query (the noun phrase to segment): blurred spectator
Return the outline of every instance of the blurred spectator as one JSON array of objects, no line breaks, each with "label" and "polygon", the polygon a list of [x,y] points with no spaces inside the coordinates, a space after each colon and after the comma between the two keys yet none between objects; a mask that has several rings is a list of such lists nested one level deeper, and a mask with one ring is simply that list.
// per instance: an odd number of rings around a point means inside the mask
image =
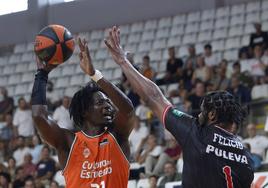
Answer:
[{"label": "blurred spectator", "polygon": [[220,65],[221,66],[216,67],[216,73],[212,79],[212,81],[211,81],[214,86],[213,87],[214,92],[216,90],[226,90],[228,88],[230,81],[227,77],[226,75],[227,73],[226,74],[227,70],[227,67],[223,61]]},{"label": "blurred spectator", "polygon": [[219,64],[219,61],[216,55],[213,55],[212,51],[212,47],[211,44],[206,44],[204,47],[204,60],[205,64],[209,67],[213,67]]},{"label": "blurred spectator", "polygon": [[266,65],[268,65],[268,49],[265,49],[262,57],[261,58],[262,62]]},{"label": "blurred spectator", "polygon": [[37,165],[37,178],[38,182],[40,182],[44,184],[48,184],[52,178],[56,171],[55,161],[50,157],[50,148],[48,146],[44,146],[42,150],[41,157],[41,159]]},{"label": "blurred spectator", "polygon": [[2,172],[0,174],[0,187],[3,188],[12,188],[11,179],[10,175],[8,173]]},{"label": "blurred spectator", "polygon": [[267,65],[265,64],[264,63],[262,60],[263,51],[261,46],[259,45],[255,45],[254,50],[254,58],[249,60],[248,62],[249,70],[247,71],[250,71],[251,75],[255,77],[260,77],[265,75],[265,69]]},{"label": "blurred spectator", "polygon": [[2,163],[0,163],[0,172],[8,172],[6,166]]},{"label": "blurred spectator", "polygon": [[[127,79],[124,73],[122,73],[121,82],[118,86],[127,96],[131,101],[134,107],[136,108],[140,103],[140,98],[138,94],[131,88],[130,84]],[[134,54],[132,53],[127,53],[127,58],[132,65],[134,66],[137,71],[139,71],[139,69],[134,63]]]},{"label": "blurred spectator", "polygon": [[[128,81],[127,82],[127,78],[123,72],[122,71],[121,82],[118,87],[124,92],[129,89],[130,85]],[[131,64],[135,67],[136,70],[139,70],[139,67],[135,65],[134,60],[134,54],[132,53],[127,53],[127,58]]]},{"label": "blurred spectator", "polygon": [[59,184],[55,181],[51,181],[50,186],[50,188],[59,188]]},{"label": "blurred spectator", "polygon": [[200,81],[195,84],[195,86],[194,93],[190,95],[189,94],[188,100],[191,102],[192,114],[194,117],[197,117],[200,112],[200,107],[201,101],[205,95],[205,84],[202,82]]},{"label": "blurred spectator", "polygon": [[197,58],[196,51],[194,44],[190,44],[188,47],[188,55],[184,61],[185,62],[191,61],[192,62],[192,66],[195,67],[196,65]]},{"label": "blurred spectator", "polygon": [[141,124],[139,119],[136,115],[135,120],[135,121],[132,132],[130,133],[129,140],[131,150],[131,154],[134,155],[136,154],[137,150],[140,145],[142,140],[148,136],[149,132],[148,128],[146,126],[142,125]]},{"label": "blurred spectator", "polygon": [[16,173],[16,161],[13,157],[9,157],[7,167],[7,171],[10,175],[13,182],[14,181]]},{"label": "blurred spectator", "polygon": [[143,57],[143,62],[142,66],[140,70],[141,74],[147,78],[153,81],[155,80],[156,72],[151,66],[150,63],[150,57],[147,55]]},{"label": "blurred spectator", "polygon": [[66,184],[64,176],[63,177],[62,172],[63,171],[59,170],[55,173],[53,180],[54,178],[54,181],[58,183],[60,187],[64,188]]},{"label": "blurred spectator", "polygon": [[172,162],[166,162],[164,166],[164,176],[160,177],[159,179],[158,188],[165,188],[165,184],[169,182],[181,181],[180,180],[182,179],[181,174],[180,174],[176,171],[176,167],[174,163]]},{"label": "blurred spectator", "polygon": [[48,81],[47,84],[47,91],[46,95],[47,99],[47,103],[48,111],[51,112],[55,110],[57,106],[58,107],[60,105],[60,101],[61,97],[58,92],[55,92],[54,89],[54,85],[52,81]]},{"label": "blurred spectator", "polygon": [[[134,54],[132,53],[127,53],[127,58],[131,64],[135,67],[135,69],[139,71],[139,67],[135,65],[134,58]],[[121,81],[123,85],[123,89],[125,86],[126,84],[128,88],[129,84],[127,81],[127,78],[123,72],[122,71],[122,76]]]},{"label": "blurred spectator", "polygon": [[7,155],[6,149],[5,146],[5,141],[4,143],[1,139],[0,142],[0,163],[3,163]]},{"label": "blurred spectator", "polygon": [[238,54],[239,60],[246,60],[250,58],[249,49],[248,47],[242,47],[241,49],[240,47]]},{"label": "blurred spectator", "polygon": [[249,46],[253,49],[254,49],[256,45],[260,45],[263,48],[267,47],[268,41],[268,39],[267,32],[262,31],[262,25],[259,23],[254,23],[254,25],[256,32],[251,34],[250,38],[250,42]]},{"label": "blurred spectator", "polygon": [[256,125],[251,123],[247,127],[248,138],[244,139],[243,142],[243,143],[247,143],[249,144],[251,149],[251,153],[259,158],[260,161],[262,161],[265,153],[265,151],[268,147],[268,138],[264,136],[258,135],[256,134],[257,130],[256,129]]},{"label": "blurred spectator", "polygon": [[166,69],[166,73],[164,77],[156,81],[157,85],[160,85],[173,83],[177,82],[182,78],[183,62],[181,59],[177,58],[176,59],[175,52],[175,48],[173,47],[168,48],[169,58],[167,62]]},{"label": "blurred spectator", "polygon": [[25,145],[25,138],[23,136],[19,136],[17,139],[17,149],[14,151],[13,156],[16,161],[16,165],[19,166],[21,166],[23,164],[24,160],[24,156],[28,153],[30,153],[30,148],[26,146]]},{"label": "blurred spectator", "polygon": [[158,177],[155,175],[151,175],[149,178],[149,182],[150,186],[149,188],[157,188],[157,181]]},{"label": "blurred spectator", "polygon": [[200,80],[204,82],[206,82],[211,79],[211,71],[209,67],[207,66],[206,65],[203,57],[202,56],[198,56],[197,61],[197,65],[194,71],[192,79],[192,83],[195,83],[196,80]]},{"label": "blurred spectator", "polygon": [[35,182],[33,178],[31,177],[29,177],[25,179],[25,183],[24,188],[36,188]]},{"label": "blurred spectator", "polygon": [[156,137],[152,134],[150,134],[147,138],[142,141],[137,151],[136,161],[141,164],[145,163],[145,171],[146,175],[151,175],[154,170],[156,164],[159,157],[163,150],[161,146],[159,145],[157,145],[157,141]]},{"label": "blurred spectator", "polygon": [[224,59],[222,59],[220,63],[220,67],[227,69],[226,70],[226,76],[229,80],[232,76],[232,73],[233,71],[231,66],[227,66],[232,64],[230,63],[232,62],[228,62],[228,60]]},{"label": "blurred spectator", "polygon": [[25,172],[23,172],[25,176],[34,176],[36,171],[36,167],[32,162],[32,157],[30,153],[27,153],[24,157],[24,161],[23,166],[22,164],[23,170]]},{"label": "blurred spectator", "polygon": [[146,125],[148,118],[149,120],[149,116],[151,112],[151,111],[146,105],[144,102],[145,101],[140,100],[140,105],[137,106],[135,112],[136,116],[139,118],[140,122],[142,125]]},{"label": "blurred spectator", "polygon": [[157,175],[161,175],[163,172],[164,166],[166,163],[167,162],[171,162],[175,163],[179,158],[180,156],[181,150],[180,146],[179,146],[174,138],[172,138],[167,141],[167,147],[160,155],[158,159],[154,169],[152,173],[153,174]]},{"label": "blurred spectator", "polygon": [[234,96],[236,100],[237,101],[242,104],[249,103],[251,100],[251,93],[249,88],[245,86],[242,85],[239,80],[237,76],[233,76],[231,80],[231,83],[229,88],[228,89],[229,92],[234,95]]},{"label": "blurred spectator", "polygon": [[213,83],[209,81],[209,83],[208,81],[205,85],[205,88],[206,92],[210,92],[214,91],[214,87]]},{"label": "blurred spectator", "polygon": [[170,92],[169,96],[172,97],[179,97],[178,103],[177,101],[175,104],[174,99],[174,98],[169,99],[172,101],[173,105],[175,105],[177,109],[178,109],[183,112],[188,113],[190,112],[191,108],[191,104],[189,100],[187,99],[188,95],[188,93],[186,89],[185,89],[183,84],[182,83],[178,86],[180,87],[176,90],[174,90],[170,91]]},{"label": "blurred spectator", "polygon": [[12,115],[10,114],[6,114],[4,120],[5,118],[5,122],[2,124],[3,126],[0,131],[0,139],[4,141],[8,144],[8,142],[16,136],[18,135],[15,135],[15,130],[13,129],[15,129],[12,122]]},{"label": "blurred spectator", "polygon": [[18,103],[18,108],[15,113],[14,116],[13,123],[17,130],[18,135],[26,137],[32,136],[34,133],[34,127],[32,117],[32,113],[29,107],[24,98],[19,98]]},{"label": "blurred spectator", "polygon": [[180,174],[182,174],[183,170],[183,154],[182,151],[180,157],[177,161],[176,168],[177,166],[177,172]]},{"label": "blurred spectator", "polygon": [[13,188],[20,188],[24,186],[24,183],[25,177],[23,173],[23,169],[22,167],[18,167],[16,170],[15,175],[16,173],[15,181],[13,183]]},{"label": "blurred spectator", "polygon": [[13,98],[9,97],[8,94],[7,90],[3,87],[0,87],[0,122],[3,121],[4,121],[4,116],[7,114],[12,114],[14,106],[14,103]]},{"label": "blurred spectator", "polygon": [[233,70],[232,77],[237,77],[242,85],[244,85],[249,88],[252,88],[254,84],[254,82],[252,78],[251,77],[248,72],[243,72],[242,74],[241,70],[241,66],[239,62],[238,61],[234,63],[232,67],[233,67]]},{"label": "blurred spectator", "polygon": [[38,135],[34,135],[32,138],[32,142],[33,146],[31,149],[31,152],[30,152],[33,158],[33,160],[32,160],[34,164],[37,164],[39,162],[42,149],[44,146],[45,145],[41,144],[41,141],[39,136]]},{"label": "blurred spectator", "polygon": [[66,96],[64,96],[62,100],[62,105],[58,107],[55,111],[53,115],[53,119],[56,121],[61,128],[72,130],[74,128],[73,125],[73,121],[71,120],[69,112],[70,98]]},{"label": "blurred spectator", "polygon": [[194,72],[194,67],[196,67],[197,58],[196,56],[195,62],[195,66],[193,66],[193,60],[189,59],[188,58],[185,64],[185,66],[183,70],[183,74],[182,78],[185,89],[187,89],[187,91],[191,91],[192,87],[192,79]]},{"label": "blurred spectator", "polygon": [[243,144],[244,146],[248,151],[251,155],[251,158],[253,162],[253,166],[255,172],[256,171],[261,167],[261,163],[262,161],[259,156],[251,153],[251,147],[249,143],[245,143]]},{"label": "blurred spectator", "polygon": [[140,98],[138,94],[131,88],[131,87],[130,85],[129,90],[126,91],[126,94],[127,96],[131,101],[135,109],[140,103]]}]

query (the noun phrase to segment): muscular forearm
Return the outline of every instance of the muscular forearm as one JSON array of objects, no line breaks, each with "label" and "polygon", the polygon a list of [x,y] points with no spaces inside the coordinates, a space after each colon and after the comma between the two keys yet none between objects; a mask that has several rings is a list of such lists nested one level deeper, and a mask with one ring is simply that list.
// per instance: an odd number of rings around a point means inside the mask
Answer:
[{"label": "muscular forearm", "polygon": [[39,70],[37,74],[36,75],[32,92],[32,116],[35,123],[35,126],[43,139],[51,145],[55,147],[57,147],[57,143],[59,143],[58,138],[56,135],[59,134],[58,127],[50,117],[49,119],[46,103],[46,86],[48,77],[48,73],[43,70]]},{"label": "muscular forearm", "polygon": [[120,111],[125,113],[126,114],[130,114],[133,110],[133,106],[131,102],[123,92],[118,89],[115,85],[111,83],[107,80],[104,78],[103,78],[97,82],[97,83],[109,97],[112,101],[117,107]]},{"label": "muscular forearm", "polygon": [[33,120],[37,123],[35,123],[38,129],[39,129],[40,125],[41,125],[39,121],[45,117],[47,116],[46,101],[46,86],[48,78],[48,73],[47,73],[43,70],[39,70],[36,74],[32,92],[32,112]]}]

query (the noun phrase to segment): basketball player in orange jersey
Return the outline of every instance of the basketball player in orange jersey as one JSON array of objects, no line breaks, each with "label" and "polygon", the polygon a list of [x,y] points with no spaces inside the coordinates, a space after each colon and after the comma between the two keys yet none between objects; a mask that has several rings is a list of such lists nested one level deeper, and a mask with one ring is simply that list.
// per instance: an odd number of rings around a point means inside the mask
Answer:
[{"label": "basketball player in orange jersey", "polygon": [[60,164],[63,169],[63,174],[66,181],[66,188],[127,188],[129,173],[129,164],[127,159],[130,153],[128,138],[132,128],[132,120],[134,115],[131,101],[117,88],[103,77],[99,71],[94,69],[90,56],[86,41],[79,39],[80,55],[80,66],[82,70],[96,82],[99,87],[93,85],[89,85],[81,89],[74,94],[70,107],[70,114],[73,119],[75,127],[81,129],[76,134],[68,130],[60,128],[54,120],[48,115],[46,107],[46,85],[49,72],[55,67],[43,64],[37,59],[38,69],[35,78],[32,94],[32,104],[33,118],[37,129],[44,140],[49,144],[56,148]]}]

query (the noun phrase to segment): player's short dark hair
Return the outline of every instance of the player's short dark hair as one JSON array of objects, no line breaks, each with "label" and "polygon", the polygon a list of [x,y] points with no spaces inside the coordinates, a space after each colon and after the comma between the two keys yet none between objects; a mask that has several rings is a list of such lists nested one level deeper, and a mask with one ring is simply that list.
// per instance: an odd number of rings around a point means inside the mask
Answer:
[{"label": "player's short dark hair", "polygon": [[44,149],[47,149],[50,154],[51,150],[49,146],[48,145],[44,145],[42,148],[42,152]]},{"label": "player's short dark hair", "polygon": [[241,67],[240,63],[241,62],[238,61],[234,62],[232,66],[233,68],[236,67]]},{"label": "player's short dark hair", "polygon": [[150,178],[155,178],[157,180],[159,177],[157,175],[153,174],[148,177]]},{"label": "player's short dark hair", "polygon": [[175,168],[176,168],[176,164],[172,161],[168,161],[164,163],[164,166],[168,164],[169,164]]},{"label": "player's short dark hair", "polygon": [[226,125],[228,125],[234,123],[238,126],[241,125],[247,113],[245,109],[237,102],[233,96],[233,95],[226,91],[213,91],[215,92],[210,92],[206,94],[202,102],[203,102],[203,107],[204,112],[209,112],[215,110],[217,118],[217,123],[222,123]]},{"label": "player's short dark hair", "polygon": [[5,178],[8,183],[12,182],[11,181],[11,177],[10,174],[5,172],[1,172],[0,175],[1,176]]},{"label": "player's short dark hair", "polygon": [[18,103],[22,102],[20,101],[25,101],[24,97],[20,97],[18,100]]},{"label": "player's short dark hair", "polygon": [[15,170],[15,174],[17,175],[20,170],[23,170],[23,167],[21,166],[17,167]]},{"label": "player's short dark hair", "polygon": [[84,115],[87,111],[89,107],[89,106],[93,104],[93,95],[94,93],[99,91],[103,92],[97,85],[93,83],[90,83],[83,87],[78,91],[75,93],[73,97],[69,108],[70,116],[73,120],[75,128],[82,129],[83,124],[84,120]]},{"label": "player's short dark hair", "polygon": [[142,58],[147,60],[150,61],[150,57],[147,55],[146,55]]},{"label": "player's short dark hair", "polygon": [[203,47],[206,49],[210,49],[211,51],[212,47],[211,44],[207,44]]}]

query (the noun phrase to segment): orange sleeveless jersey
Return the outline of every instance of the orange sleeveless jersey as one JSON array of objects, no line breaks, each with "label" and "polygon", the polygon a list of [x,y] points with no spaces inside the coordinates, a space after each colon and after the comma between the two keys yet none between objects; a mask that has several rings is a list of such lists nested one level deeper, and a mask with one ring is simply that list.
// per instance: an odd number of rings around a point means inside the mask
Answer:
[{"label": "orange sleeveless jersey", "polygon": [[114,136],[109,132],[107,131],[102,134],[94,137],[87,136],[85,133],[81,132],[76,133],[75,139],[73,143],[71,148],[66,166],[63,171],[66,183],[66,188],[126,188],[128,183],[129,171],[129,164],[126,158],[116,140]]}]

